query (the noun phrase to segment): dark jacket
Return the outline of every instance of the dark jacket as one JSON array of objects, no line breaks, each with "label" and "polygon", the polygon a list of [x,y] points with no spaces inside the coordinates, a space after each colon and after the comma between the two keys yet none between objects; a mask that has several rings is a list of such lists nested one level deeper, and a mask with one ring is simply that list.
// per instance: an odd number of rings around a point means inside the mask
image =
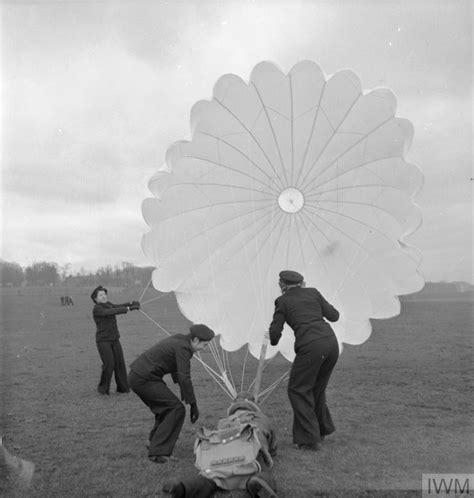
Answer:
[{"label": "dark jacket", "polygon": [[335,335],[331,327],[323,318],[335,323],[339,318],[339,312],[329,303],[325,299],[317,289],[313,288],[294,287],[289,289],[283,294],[275,300],[275,309],[272,322],[269,331],[271,345],[277,345],[281,337],[283,328],[285,322],[292,328],[295,334],[295,352],[297,353],[299,349],[314,340]]},{"label": "dark jacket", "polygon": [[120,304],[112,304],[110,301],[105,303],[96,303],[93,309],[93,318],[97,326],[96,337],[96,342],[113,341],[120,338],[115,315],[127,313],[130,303]]},{"label": "dark jacket", "polygon": [[191,404],[196,402],[194,391],[191,379],[190,366],[190,361],[194,352],[191,346],[191,340],[190,335],[176,334],[159,342],[139,356],[130,366],[131,370],[139,376],[147,380],[161,380],[165,374],[171,374],[174,382],[179,384],[182,398],[186,404]]}]

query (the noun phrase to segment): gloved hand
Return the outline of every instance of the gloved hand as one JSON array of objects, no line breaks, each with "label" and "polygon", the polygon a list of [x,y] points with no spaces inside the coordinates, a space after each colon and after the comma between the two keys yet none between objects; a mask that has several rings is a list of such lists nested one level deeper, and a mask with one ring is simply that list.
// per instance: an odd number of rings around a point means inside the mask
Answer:
[{"label": "gloved hand", "polygon": [[140,308],[140,303],[138,302],[134,302],[129,306],[130,310],[139,310]]},{"label": "gloved hand", "polygon": [[193,425],[198,419],[199,417],[199,411],[196,403],[192,403],[190,406],[190,420]]}]

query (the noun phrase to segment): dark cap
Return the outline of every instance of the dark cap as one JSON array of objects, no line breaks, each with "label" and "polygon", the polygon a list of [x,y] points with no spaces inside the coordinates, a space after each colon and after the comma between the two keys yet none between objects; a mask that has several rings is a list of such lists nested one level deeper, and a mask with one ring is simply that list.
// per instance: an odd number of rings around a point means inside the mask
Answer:
[{"label": "dark cap", "polygon": [[100,285],[96,287],[91,294],[91,296],[90,296],[93,301],[96,302],[96,298],[99,291],[104,291],[107,293],[108,293],[107,289],[101,285]]},{"label": "dark cap", "polygon": [[210,328],[203,324],[195,324],[190,327],[191,338],[197,338],[201,341],[209,341],[213,339],[215,335],[215,334]]},{"label": "dark cap", "polygon": [[286,271],[281,271],[279,274],[280,280],[286,284],[291,285],[297,284],[303,281],[304,277],[299,273],[294,271],[288,270],[284,270]]}]

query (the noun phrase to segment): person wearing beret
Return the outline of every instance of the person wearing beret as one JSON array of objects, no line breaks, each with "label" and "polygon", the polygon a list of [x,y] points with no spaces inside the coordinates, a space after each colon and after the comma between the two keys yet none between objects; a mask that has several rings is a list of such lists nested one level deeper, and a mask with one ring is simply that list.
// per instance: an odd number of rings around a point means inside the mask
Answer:
[{"label": "person wearing beret", "polygon": [[339,348],[336,336],[328,321],[333,322],[339,320],[339,313],[323,296],[316,288],[306,288],[303,276],[295,271],[286,270],[279,273],[279,284],[282,294],[275,301],[274,315],[268,333],[271,345],[278,345],[285,322],[293,329],[295,336],[294,348],[296,355],[291,369],[288,387],[288,395],[293,411],[293,441],[299,449],[305,449],[315,451],[319,450],[322,439],[333,432],[335,428],[326,401],[326,388],[339,356]]},{"label": "person wearing beret", "polygon": [[200,418],[191,378],[191,359],[193,354],[204,349],[214,337],[214,332],[204,324],[193,324],[189,330],[189,334],[176,334],[162,340],[143,353],[131,363],[128,379],[131,388],[155,416],[155,422],[148,439],[148,458],[154,463],[166,463],[170,458],[184,422],[186,410],[183,404],[167,386],[163,378],[167,374],[171,374],[173,381],[179,384],[182,399],[184,403],[190,405],[190,419],[193,424]]},{"label": "person wearing beret", "polygon": [[122,304],[113,304],[108,301],[108,290],[102,286],[97,286],[90,296],[95,304],[93,310],[93,318],[96,324],[96,341],[97,347],[102,363],[102,370],[99,384],[97,389],[100,394],[109,395],[112,376],[114,373],[118,393],[127,393],[131,390],[128,385],[126,369],[123,352],[119,339],[120,337],[117,324],[116,315],[128,313],[128,311],[141,309],[139,301],[134,301]]}]

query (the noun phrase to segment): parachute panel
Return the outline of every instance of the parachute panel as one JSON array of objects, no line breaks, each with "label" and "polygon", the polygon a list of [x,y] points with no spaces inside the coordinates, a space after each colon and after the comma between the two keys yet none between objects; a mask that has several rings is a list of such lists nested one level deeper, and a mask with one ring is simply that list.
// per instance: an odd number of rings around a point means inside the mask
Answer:
[{"label": "parachute panel", "polygon": [[[341,312],[341,319],[333,325],[340,343],[361,344],[371,335],[370,318],[388,318],[400,313],[398,296],[419,290],[424,283],[417,271],[421,256],[403,240],[421,224],[421,214],[412,200],[424,181],[421,172],[404,158],[413,136],[413,128],[410,122],[395,116],[396,98],[389,89],[377,89],[364,94],[358,77],[346,69],[327,79],[318,65],[310,61],[301,61],[285,75],[272,63],[264,62],[255,66],[248,83],[234,75],[225,75],[216,83],[212,100],[196,102],[191,112],[192,141],[179,141],[168,149],[165,166],[150,179],[150,189],[154,196],[143,203],[143,215],[152,230],[143,236],[143,250],[155,265],[153,284],[159,290],[174,291],[183,314],[194,322],[204,322],[221,335],[221,346],[232,352],[248,344],[250,353],[258,358],[264,333],[271,320],[275,299],[279,292],[277,282],[279,270],[290,268],[303,274],[308,285],[317,287]],[[292,331],[286,327],[279,345],[267,348],[267,358],[280,353],[291,362],[294,356]]]}]

